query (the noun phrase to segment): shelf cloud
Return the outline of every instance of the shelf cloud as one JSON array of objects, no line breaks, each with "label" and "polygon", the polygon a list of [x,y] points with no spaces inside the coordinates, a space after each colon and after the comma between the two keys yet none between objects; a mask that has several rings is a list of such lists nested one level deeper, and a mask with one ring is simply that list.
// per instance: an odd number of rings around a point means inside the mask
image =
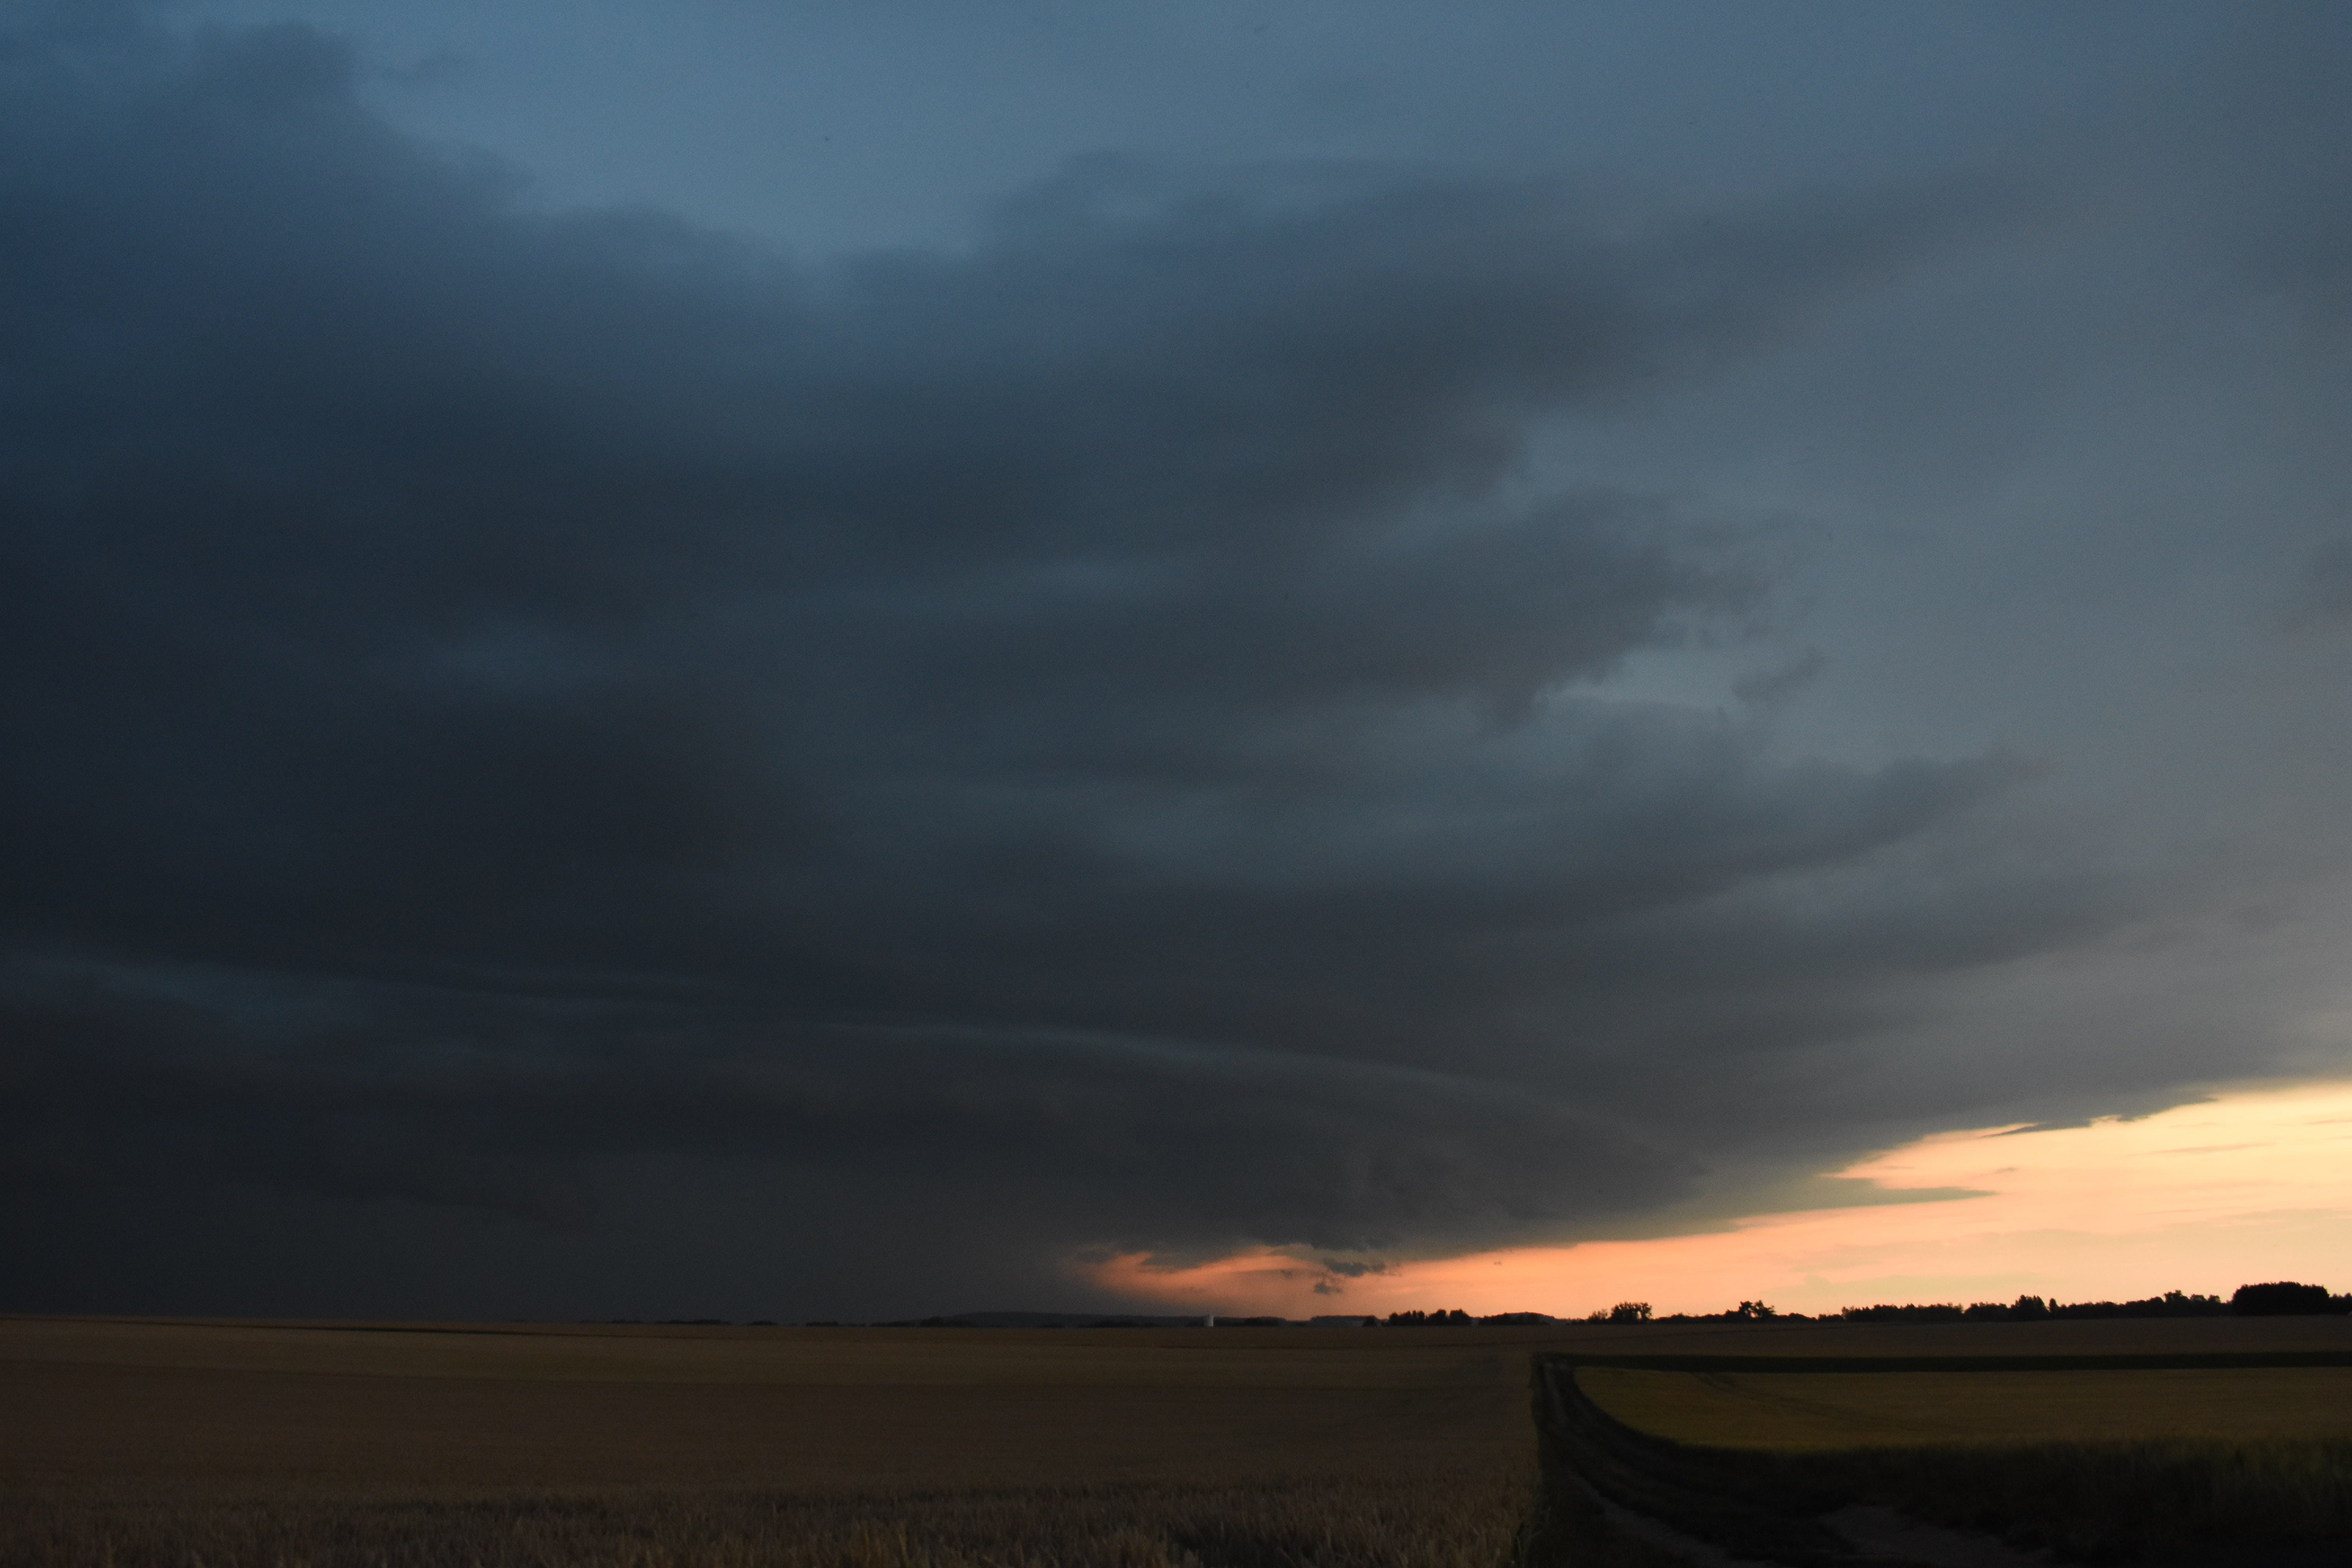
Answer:
[{"label": "shelf cloud", "polygon": [[[2192,169],[2168,189],[2121,132],[2144,103],[2072,132],[2076,167],[1977,156],[1676,202],[1587,174],[1366,157],[1219,162],[1080,148],[1016,188],[982,193],[954,239],[803,249],[654,206],[549,204],[514,162],[416,132],[380,105],[360,45],[310,22],[207,22],[112,5],[28,12],[0,43],[0,552],[7,765],[0,773],[0,1079],[14,1308],[882,1314],[1097,1299],[1073,1258],[1326,1256],[1334,1287],[1396,1262],[1611,1234],[1940,1127],[2109,1113],[2326,1058],[2291,1001],[2247,1001],[2246,910],[2288,909],[2316,950],[2344,842],[2304,715],[2342,675],[2343,460],[2289,427],[2236,522],[2112,509],[2080,466],[2127,468],[2133,495],[2219,482],[2137,423],[2063,455],[2018,431],[2092,426],[2109,387],[2162,385],[2224,426],[2342,380],[2341,203],[2294,160],[2256,192]],[[2160,940],[2179,940],[2204,1000],[2090,1010]],[[1816,438],[1858,457],[1808,500],[1754,476]],[[2119,336],[2064,301],[2137,289],[2146,332]],[[2274,146],[2270,121],[2223,102],[2219,157]],[[2010,477],[1922,501],[1906,487],[1970,462]],[[1941,571],[1947,619],[1889,626]],[[2173,656],[2196,639],[2244,656],[2221,672]],[[2233,58],[2255,73],[2284,47],[2257,28]],[[1858,545],[1858,511],[1904,520]]]}]

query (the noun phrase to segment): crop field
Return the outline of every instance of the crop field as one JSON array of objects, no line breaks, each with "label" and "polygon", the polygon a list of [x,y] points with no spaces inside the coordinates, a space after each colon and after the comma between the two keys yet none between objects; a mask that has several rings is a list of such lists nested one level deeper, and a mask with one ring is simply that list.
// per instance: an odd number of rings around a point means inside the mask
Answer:
[{"label": "crop field", "polygon": [[1155,1335],[1135,1331],[618,1330],[593,1334],[16,1323],[0,1325],[0,1402],[44,1419],[0,1425],[0,1469],[17,1489],[171,1484],[197,1490],[478,1491],[514,1487],[710,1486],[807,1489],[1244,1479],[1410,1470],[1435,1464],[1507,1464],[1528,1451],[1524,1361],[1496,1346],[1407,1347],[1375,1355],[1301,1331],[1255,1348],[1243,1332]]},{"label": "crop field", "polygon": [[2110,1441],[2159,1438],[2352,1437],[2352,1368],[2189,1368],[2118,1370],[1716,1373],[1587,1366],[1577,1371],[1578,1383],[1601,1409],[1630,1426],[1683,1443],[1713,1447],[1794,1452],[1952,1442]]},{"label": "crop field", "polygon": [[1525,1348],[1490,1332],[1386,1336],[1365,1331],[1009,1331],[397,1328],[13,1321],[0,1332],[0,1563],[233,1564],[874,1563],[1412,1564],[1467,1568],[1508,1563],[1528,1514],[1535,1468]]},{"label": "crop field", "polygon": [[[1790,1465],[1857,1441],[1918,1442],[1920,1420],[1952,1421],[2022,1398],[2053,1409],[2071,1384],[1998,1371],[1934,1373],[1979,1391],[1818,1371],[1821,1357],[2297,1352],[2352,1349],[2344,1321],[2025,1325],[1662,1324],[1633,1327],[1019,1331],[205,1323],[0,1320],[0,1565],[131,1568],[554,1568],[775,1564],[782,1568],[1496,1568],[1514,1563],[1660,1563],[1540,1488],[1530,1355],[1730,1356],[1742,1365],[1715,1383],[1682,1371],[1588,1367],[1597,1395],[1695,1444],[1740,1444],[1778,1420],[1780,1436],[1748,1457]],[[2352,1389],[2305,1371],[2232,1390],[2227,1378],[2140,1381],[2263,1433]],[[1755,1372],[1756,1357],[1787,1358],[1790,1372]]]},{"label": "crop field", "polygon": [[2137,1345],[1977,1344],[1966,1358],[1918,1345],[1819,1354],[1645,1352],[1550,1363],[1554,1471],[1596,1489],[1616,1508],[1759,1562],[1843,1561],[1857,1529],[1959,1531],[1970,1552],[2053,1552],[2067,1562],[2198,1565],[2352,1564],[2352,1347],[2344,1320],[2306,1320],[2293,1330],[2241,1325],[2200,1347]]}]

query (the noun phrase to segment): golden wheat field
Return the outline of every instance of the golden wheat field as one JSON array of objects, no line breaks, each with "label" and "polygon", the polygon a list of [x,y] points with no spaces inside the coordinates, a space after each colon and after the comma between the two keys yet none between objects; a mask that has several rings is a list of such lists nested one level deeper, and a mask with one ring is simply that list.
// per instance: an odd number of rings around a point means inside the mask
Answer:
[{"label": "golden wheat field", "polygon": [[473,1492],[519,1487],[696,1486],[791,1490],[1230,1479],[1413,1470],[1435,1464],[1516,1464],[1528,1450],[1524,1352],[1480,1343],[1358,1345],[1340,1331],[1217,1332],[660,1329],[469,1331],[15,1321],[0,1326],[0,1401],[36,1418],[0,1425],[0,1464],[15,1489],[157,1485],[208,1491]]},{"label": "golden wheat field", "polygon": [[192,1324],[22,1320],[0,1323],[1,1563],[228,1564],[817,1564],[1284,1563],[1479,1565],[1508,1562],[1529,1506],[1534,1452],[1524,1347],[1488,1331],[1388,1337],[1370,1331],[929,1331]]}]

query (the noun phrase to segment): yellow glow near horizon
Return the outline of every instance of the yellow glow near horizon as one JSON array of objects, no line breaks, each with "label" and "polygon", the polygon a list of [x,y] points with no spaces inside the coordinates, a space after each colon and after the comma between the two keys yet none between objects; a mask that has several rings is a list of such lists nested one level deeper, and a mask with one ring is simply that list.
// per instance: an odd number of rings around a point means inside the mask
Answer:
[{"label": "yellow glow near horizon", "polygon": [[2008,1300],[2025,1292],[2064,1300],[2138,1299],[2171,1289],[2226,1294],[2238,1284],[2286,1278],[2352,1289],[2352,1083],[2330,1082],[2238,1090],[2143,1118],[2044,1130],[1994,1128],[1940,1133],[1835,1172],[1892,1189],[1969,1188],[1983,1196],[1750,1216],[1707,1233],[1497,1251],[1398,1265],[1352,1279],[1334,1278],[1310,1259],[1265,1249],[1184,1268],[1156,1268],[1148,1254],[1119,1257],[1084,1270],[1096,1283],[1174,1310],[1297,1315],[1458,1307],[1476,1314],[1524,1310],[1577,1316],[1622,1300],[1649,1300],[1658,1312],[1720,1310],[1746,1299],[1811,1314],[1874,1302]]}]

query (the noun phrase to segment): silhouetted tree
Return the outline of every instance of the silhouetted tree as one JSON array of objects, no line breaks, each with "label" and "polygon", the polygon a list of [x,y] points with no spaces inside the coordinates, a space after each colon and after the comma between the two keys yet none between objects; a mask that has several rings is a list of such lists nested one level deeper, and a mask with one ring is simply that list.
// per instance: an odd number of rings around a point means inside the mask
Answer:
[{"label": "silhouetted tree", "polygon": [[2325,1286],[2285,1281],[2242,1285],[2231,1295],[2230,1306],[2234,1314],[2252,1316],[2332,1314],[2340,1310]]}]

